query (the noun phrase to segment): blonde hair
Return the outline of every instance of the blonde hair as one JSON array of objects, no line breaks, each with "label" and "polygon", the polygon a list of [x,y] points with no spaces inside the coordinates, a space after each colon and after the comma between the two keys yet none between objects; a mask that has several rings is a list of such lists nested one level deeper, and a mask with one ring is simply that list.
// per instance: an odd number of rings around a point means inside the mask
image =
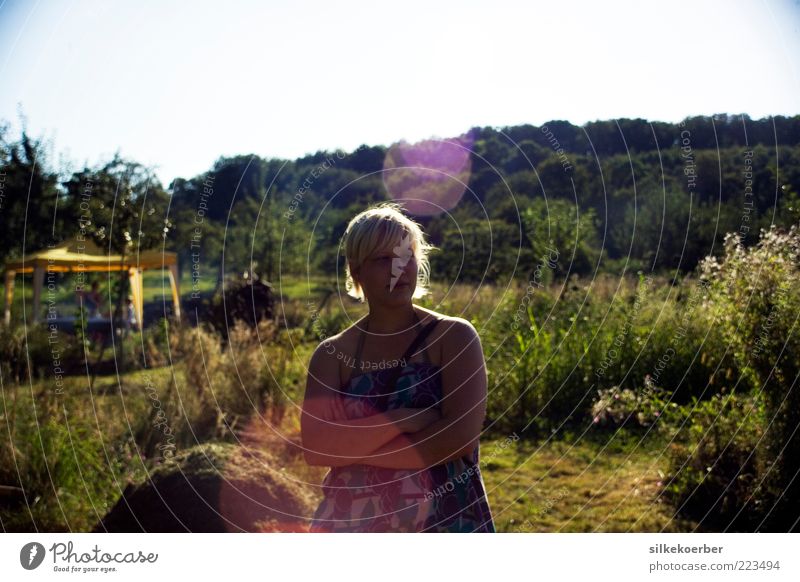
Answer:
[{"label": "blonde hair", "polygon": [[384,202],[373,206],[355,216],[349,223],[343,237],[343,243],[346,260],[346,288],[348,295],[362,302],[366,300],[363,290],[352,276],[351,268],[358,269],[368,257],[377,251],[391,248],[407,234],[411,239],[411,248],[418,264],[417,285],[412,298],[420,298],[429,293],[430,268],[428,253],[436,247],[428,243],[420,225],[402,213],[403,207],[395,202]]}]

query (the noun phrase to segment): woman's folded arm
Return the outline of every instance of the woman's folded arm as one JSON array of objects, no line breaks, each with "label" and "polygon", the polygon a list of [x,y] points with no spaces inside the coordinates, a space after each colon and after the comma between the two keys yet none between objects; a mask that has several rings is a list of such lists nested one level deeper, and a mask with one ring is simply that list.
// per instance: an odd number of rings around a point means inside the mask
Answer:
[{"label": "woman's folded arm", "polygon": [[393,439],[406,433],[421,429],[439,418],[438,412],[431,409],[418,409],[400,408],[357,419],[347,419],[343,410],[340,395],[336,390],[339,382],[338,364],[322,343],[312,357],[309,367],[307,384],[301,416],[301,435],[305,460],[309,465],[331,466],[344,466],[356,463]]},{"label": "woman's folded arm", "polygon": [[403,434],[401,423],[397,422],[390,411],[354,420],[326,420],[312,417],[310,413],[304,412],[301,418],[302,432],[302,441],[306,462],[311,465],[332,466],[341,466],[357,463],[362,458],[369,455],[375,450],[395,438]]},{"label": "woman's folded arm", "polygon": [[422,469],[447,462],[471,453],[478,444],[478,438],[469,439],[462,434],[452,419],[444,418],[423,430],[416,433],[399,435],[384,445],[378,448],[360,460],[361,464],[400,469]]}]

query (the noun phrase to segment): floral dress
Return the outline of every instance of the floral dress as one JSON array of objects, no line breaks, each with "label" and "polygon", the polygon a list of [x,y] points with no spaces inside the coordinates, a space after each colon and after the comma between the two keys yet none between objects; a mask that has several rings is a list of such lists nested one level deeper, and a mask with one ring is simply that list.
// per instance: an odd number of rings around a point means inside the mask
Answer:
[{"label": "floral dress", "polygon": [[[393,469],[360,464],[331,468],[322,484],[323,498],[314,515],[310,530],[316,532],[495,532],[494,525],[479,467],[479,447],[472,454],[425,469]],[[442,398],[440,367],[430,363],[426,349],[424,362],[410,362],[402,366],[393,389],[390,385],[392,369],[378,370],[354,375],[342,388],[339,396],[349,419],[360,418],[400,407],[425,408],[438,405]],[[358,361],[364,339],[362,333],[356,357]],[[409,352],[400,361],[405,362]]]}]

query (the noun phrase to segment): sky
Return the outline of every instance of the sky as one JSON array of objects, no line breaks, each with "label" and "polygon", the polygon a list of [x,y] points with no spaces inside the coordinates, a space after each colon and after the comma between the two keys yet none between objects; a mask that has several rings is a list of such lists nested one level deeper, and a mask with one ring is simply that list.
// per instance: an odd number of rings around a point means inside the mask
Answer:
[{"label": "sky", "polygon": [[557,118],[575,123],[626,117],[675,122],[692,115],[747,113],[752,118],[800,114],[800,4],[799,0],[705,1],[607,1],[509,2],[504,0],[443,2],[207,1],[0,0],[0,119],[18,131],[24,119],[28,132],[49,142],[52,165],[67,169],[100,164],[116,153],[154,168],[165,187],[176,177],[189,178],[210,169],[218,157],[252,153],[268,158],[294,158],[321,150],[353,150],[362,144],[387,146],[398,141],[455,137],[475,126],[540,125]]}]

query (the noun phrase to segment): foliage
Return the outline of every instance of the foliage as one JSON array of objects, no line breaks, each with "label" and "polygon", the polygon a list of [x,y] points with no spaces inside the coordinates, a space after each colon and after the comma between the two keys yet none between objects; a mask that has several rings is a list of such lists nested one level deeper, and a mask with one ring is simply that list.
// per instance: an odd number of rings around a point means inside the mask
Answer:
[{"label": "foliage", "polygon": [[[6,531],[86,531],[111,505],[126,482],[141,478],[138,469],[131,461],[135,453],[135,445],[130,439],[117,439],[115,434],[101,430],[91,410],[80,397],[73,397],[68,390],[58,393],[53,388],[52,382],[46,382],[43,390],[25,392],[16,387],[4,391],[0,418],[7,429],[7,438],[0,439],[0,483],[20,488],[25,492],[20,507],[0,507],[0,518]],[[26,402],[29,393],[32,400]]]},{"label": "foliage", "polygon": [[[594,271],[600,258],[600,245],[597,236],[597,221],[595,209],[581,209],[567,200],[556,199],[550,200],[534,199],[522,212],[522,217],[535,265],[547,260],[552,265],[549,270],[557,281],[568,274],[589,275]],[[534,273],[528,271],[529,277]]]},{"label": "foliage", "polygon": [[669,409],[671,403],[670,393],[654,385],[648,375],[641,390],[636,390],[615,386],[597,391],[598,395],[592,406],[591,412],[594,425],[606,428],[616,428],[640,429],[652,426],[662,418],[662,414]]},{"label": "foliage", "polygon": [[758,398],[732,393],[727,395],[718,394],[708,400],[696,400],[676,411],[676,417],[682,417],[683,423],[670,425],[674,440],[668,450],[669,467],[664,493],[681,514],[693,517],[713,530],[754,531],[770,508],[771,500],[763,485],[767,461],[760,443],[764,432],[764,406]]},{"label": "foliage", "polygon": [[233,278],[226,282],[223,290],[214,296],[204,310],[198,313],[200,319],[213,327],[222,338],[227,338],[231,327],[237,320],[247,324],[253,328],[263,321],[271,320],[274,314],[275,294],[270,284],[260,279],[254,277],[249,273],[245,273],[245,277]]},{"label": "foliage", "polygon": [[23,254],[43,248],[54,242],[54,238],[68,226],[71,218],[68,214],[57,212],[60,194],[57,173],[52,167],[52,161],[47,153],[47,144],[43,139],[32,137],[24,128],[18,140],[9,140],[7,124],[0,122],[0,215],[3,227],[0,231],[0,261],[22,258]]},{"label": "foliage", "polygon": [[[473,144],[465,197],[442,217],[420,218],[435,245],[443,249],[433,276],[451,280],[499,282],[512,275],[523,280],[552,238],[561,256],[556,274],[591,274],[602,250],[601,270],[632,263],[688,273],[708,254],[720,248],[725,232],[742,231],[747,245],[755,243],[757,230],[773,222],[787,227],[799,217],[796,190],[800,174],[800,116],[758,119],[725,115],[689,118],[677,124],[628,119],[589,122],[582,128],[563,121],[550,121],[545,127],[473,128],[468,135]],[[17,141],[8,140],[6,131],[0,131],[0,169],[5,173],[3,210],[16,218],[5,232],[7,245],[0,245],[2,257],[20,257],[24,249],[39,249],[49,242],[75,238],[79,227],[89,227],[104,246],[129,255],[161,243],[168,228],[167,247],[178,250],[182,272],[198,264],[201,275],[221,283],[225,274],[258,271],[271,282],[285,272],[335,275],[342,265],[338,244],[347,221],[367,204],[389,198],[381,171],[391,154],[386,148],[363,146],[352,152],[319,152],[294,160],[264,159],[252,154],[219,158],[208,171],[170,184],[171,200],[145,167],[117,156],[108,163],[74,173],[61,182],[49,166],[44,143],[25,134]],[[747,174],[752,183],[752,199],[742,199]],[[52,229],[28,228],[38,223],[54,225]]]},{"label": "foliage", "polygon": [[64,374],[73,372],[82,360],[81,345],[70,335],[56,330],[52,331],[46,326],[37,324],[28,326],[13,323],[9,326],[0,326],[0,371],[4,380],[13,383],[19,383],[39,378],[54,378],[55,373]]},{"label": "foliage", "polygon": [[486,281],[507,280],[512,276],[518,263],[529,264],[531,255],[522,248],[521,234],[519,228],[498,220],[494,221],[487,221],[475,218],[469,218],[447,228],[442,235],[443,241],[440,249],[431,254],[431,271],[439,277],[449,281],[470,282],[476,283]]},{"label": "foliage", "polygon": [[800,335],[797,330],[800,313],[800,230],[794,224],[788,231],[775,228],[762,232],[760,241],[753,247],[745,248],[737,235],[727,235],[725,242],[725,256],[720,260],[708,258],[701,265],[701,275],[710,282],[708,303],[719,311],[721,329],[744,373],[757,388],[758,397],[763,399],[769,429],[766,435],[766,456],[775,461],[768,474],[766,484],[777,504],[766,526],[783,532],[797,517],[797,509],[800,505],[800,485],[795,477],[800,470],[800,394],[797,383],[800,376]]},{"label": "foliage", "polygon": [[[68,212],[78,217],[79,231],[71,234],[81,240],[90,238],[101,248],[106,249],[109,254],[120,255],[124,261],[136,266],[136,255],[163,243],[171,224],[166,214],[169,200],[167,195],[149,169],[135,162],[126,160],[116,155],[112,160],[97,168],[86,168],[73,174],[64,184]],[[115,317],[120,318],[125,312],[129,290],[128,271],[121,270],[113,286],[113,292],[116,299]],[[119,351],[117,360],[119,368],[124,369],[124,351]]]}]

